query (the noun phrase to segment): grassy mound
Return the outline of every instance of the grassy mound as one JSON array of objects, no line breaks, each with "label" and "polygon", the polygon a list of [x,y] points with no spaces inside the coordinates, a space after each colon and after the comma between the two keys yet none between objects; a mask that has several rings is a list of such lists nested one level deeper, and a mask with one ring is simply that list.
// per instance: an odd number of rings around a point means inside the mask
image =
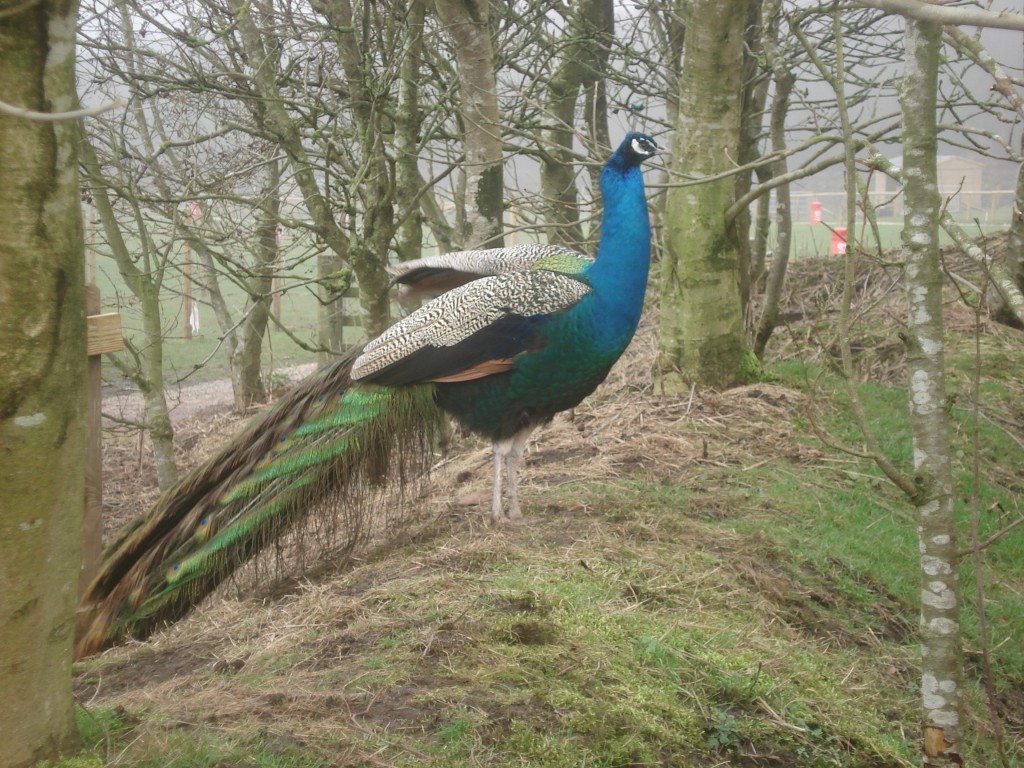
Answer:
[{"label": "grassy mound", "polygon": [[[255,588],[243,581],[228,587],[189,618],[145,642],[126,646],[79,664],[76,684],[87,751],[62,767],[80,766],[547,766],[908,766],[918,764],[917,549],[914,510],[872,465],[817,439],[812,423],[842,443],[860,445],[827,339],[830,263],[801,264],[788,303],[808,310],[779,336],[770,369],[778,380],[731,391],[662,398],[645,383],[655,341],[650,327],[596,397],[543,431],[526,457],[524,507],[531,526],[493,529],[482,524],[489,480],[489,450],[472,440],[459,444],[427,484],[420,522],[342,565],[323,564],[303,578]],[[958,486],[966,534],[971,511],[975,338],[981,339],[979,541],[985,541],[1019,517],[1024,460],[1024,335],[982,320],[950,297],[948,347]],[[1024,760],[1024,532],[1018,528],[984,548],[983,561],[995,694],[1011,759]],[[860,396],[890,458],[906,468],[911,451],[898,344],[901,294],[884,270],[863,280],[858,367]],[[981,681],[974,578],[968,558],[963,571],[969,682],[967,759],[974,765],[998,765]]]}]

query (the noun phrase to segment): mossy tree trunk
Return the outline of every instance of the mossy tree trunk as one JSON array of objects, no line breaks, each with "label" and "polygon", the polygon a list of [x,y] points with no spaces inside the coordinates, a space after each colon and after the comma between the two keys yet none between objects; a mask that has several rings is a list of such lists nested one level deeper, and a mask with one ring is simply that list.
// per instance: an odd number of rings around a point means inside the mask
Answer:
[{"label": "mossy tree trunk", "polygon": [[[724,214],[736,198],[736,179],[730,176],[700,184],[669,189],[665,215],[665,253],[662,264],[661,323],[657,374],[665,392],[681,391],[692,383],[722,389],[739,383],[749,352],[744,331],[741,291],[742,246],[746,236],[736,219],[728,220]],[[750,2],[746,0],[693,0],[687,7],[684,65],[680,82],[679,115],[672,156],[673,182],[689,177],[712,176],[730,171],[740,155],[744,85],[744,36]]]},{"label": "mossy tree trunk", "polygon": [[938,240],[941,203],[937,180],[936,99],[942,30],[936,25],[907,18],[905,72],[900,94],[904,131],[903,141],[905,210],[903,236],[908,313],[906,352],[916,491],[914,502],[918,510],[921,577],[921,689],[924,727],[923,756],[925,766],[962,766],[962,700],[963,668],[960,610],[959,567],[943,357],[942,278]]},{"label": "mossy tree trunk", "polygon": [[[71,689],[71,650],[78,579],[84,494],[86,427],[86,368],[83,245],[77,165],[78,124],[74,121],[43,121],[0,115],[0,165],[3,169],[0,199],[0,368],[0,559],[0,767],[23,768],[73,747],[76,740]],[[0,93],[8,104],[35,112],[58,113],[76,109],[74,69],[77,2],[63,0],[43,0],[9,6],[0,25]]]}]

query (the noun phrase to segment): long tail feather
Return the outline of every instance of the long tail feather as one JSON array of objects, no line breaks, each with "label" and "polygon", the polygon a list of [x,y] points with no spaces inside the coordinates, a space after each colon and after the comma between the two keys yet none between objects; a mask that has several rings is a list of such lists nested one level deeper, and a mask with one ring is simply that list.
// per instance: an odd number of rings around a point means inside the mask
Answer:
[{"label": "long tail feather", "polygon": [[91,654],[127,636],[145,637],[165,622],[178,620],[247,560],[329,502],[355,505],[390,472],[400,481],[418,474],[427,466],[442,419],[430,384],[397,389],[354,384],[350,378],[351,358],[310,376],[262,416],[255,419],[228,444],[162,496],[145,516],[126,527],[106,550],[99,572],[79,602],[76,632],[76,658]]}]

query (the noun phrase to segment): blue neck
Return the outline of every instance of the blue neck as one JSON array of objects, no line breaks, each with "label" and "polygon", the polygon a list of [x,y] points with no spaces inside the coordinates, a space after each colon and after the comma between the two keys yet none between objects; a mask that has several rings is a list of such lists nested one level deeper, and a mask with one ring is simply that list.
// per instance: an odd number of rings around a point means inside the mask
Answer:
[{"label": "blue neck", "polygon": [[650,265],[651,232],[641,170],[638,166],[622,167],[614,155],[601,174],[601,187],[604,207],[600,242],[595,262],[587,268],[586,275],[599,299],[601,315],[598,320],[609,334],[615,336],[624,333],[631,337],[641,314]]}]

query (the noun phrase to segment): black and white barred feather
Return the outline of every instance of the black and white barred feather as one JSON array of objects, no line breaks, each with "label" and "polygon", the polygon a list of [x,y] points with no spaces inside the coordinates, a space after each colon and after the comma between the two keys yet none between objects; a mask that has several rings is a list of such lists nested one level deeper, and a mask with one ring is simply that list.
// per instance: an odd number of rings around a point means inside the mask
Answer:
[{"label": "black and white barred feather", "polygon": [[510,355],[518,352],[523,334],[516,329],[525,329],[533,318],[552,315],[570,309],[591,291],[588,284],[574,276],[540,269],[493,275],[474,280],[449,291],[397,323],[366,345],[353,364],[352,375],[353,380],[369,379],[375,382],[390,384],[407,383],[402,371],[407,370],[411,381],[441,380],[475,364],[467,361],[466,352],[470,346],[480,349],[480,361],[500,359],[506,346]]},{"label": "black and white barred feather", "polygon": [[539,243],[526,243],[501,248],[464,251],[421,258],[401,263],[389,268],[393,284],[402,286],[403,296],[416,296],[431,297],[438,296],[459,286],[483,277],[530,270],[539,262],[553,258],[572,258],[590,261],[590,257],[564,246]]}]

